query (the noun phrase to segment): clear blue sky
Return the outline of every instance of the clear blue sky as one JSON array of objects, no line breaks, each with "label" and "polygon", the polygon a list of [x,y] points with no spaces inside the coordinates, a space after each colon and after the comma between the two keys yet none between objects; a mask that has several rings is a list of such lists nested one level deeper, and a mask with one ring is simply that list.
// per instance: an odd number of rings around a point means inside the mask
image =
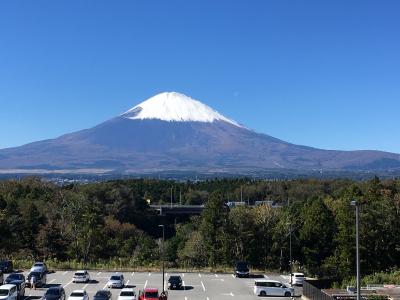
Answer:
[{"label": "clear blue sky", "polygon": [[253,129],[294,143],[330,149],[378,149],[400,153],[400,1],[299,1],[269,0],[151,1],[106,1],[98,0],[32,1],[0,0],[0,148],[15,146],[93,126],[126,110],[156,93],[164,91],[179,91],[204,102],[224,114]]}]

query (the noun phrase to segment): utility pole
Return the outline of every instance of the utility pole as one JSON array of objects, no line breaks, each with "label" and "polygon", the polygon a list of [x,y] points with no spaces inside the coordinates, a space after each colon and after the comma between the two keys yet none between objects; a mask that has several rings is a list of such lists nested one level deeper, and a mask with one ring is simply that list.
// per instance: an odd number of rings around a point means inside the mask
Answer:
[{"label": "utility pole", "polygon": [[[292,265],[292,224],[290,219],[289,221],[289,258],[290,276],[290,283],[292,286],[292,276],[293,272]],[[288,207],[290,207],[290,201],[289,196],[287,200],[288,204]]]},{"label": "utility pole", "polygon": [[172,201],[173,197],[173,187],[171,187],[170,190],[170,206],[171,208],[173,204],[172,203],[173,199]]},{"label": "utility pole", "polygon": [[354,200],[350,202],[352,206],[355,206],[355,219],[356,225],[355,223],[356,229],[356,270],[357,274],[356,281],[356,294],[357,300],[360,300],[361,295],[360,294],[360,264],[359,245],[359,202],[355,200]]},{"label": "utility pole", "polygon": [[161,249],[162,247],[162,290],[164,293],[165,288],[164,287],[164,283],[165,265],[164,248],[165,232],[164,225],[159,225],[157,226],[162,227],[162,244]]},{"label": "utility pole", "polygon": [[182,205],[182,200],[181,187],[180,188],[179,198],[180,200],[180,205]]}]

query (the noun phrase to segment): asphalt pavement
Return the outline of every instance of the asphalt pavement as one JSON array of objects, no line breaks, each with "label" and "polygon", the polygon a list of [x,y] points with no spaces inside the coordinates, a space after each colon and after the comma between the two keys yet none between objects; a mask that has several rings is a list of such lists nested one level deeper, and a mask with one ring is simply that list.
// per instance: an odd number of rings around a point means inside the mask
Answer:
[{"label": "asphalt pavement", "polygon": [[[184,287],[180,290],[169,290],[168,299],[185,300],[228,300],[233,299],[250,300],[261,299],[253,293],[254,280],[262,278],[280,281],[288,285],[289,276],[276,274],[268,274],[253,276],[250,278],[235,278],[232,274],[210,273],[172,273],[166,272],[165,277],[165,289],[167,289],[167,281],[170,275],[181,275]],[[67,298],[73,290],[82,289],[86,290],[89,295],[89,299],[92,299],[97,290],[107,289],[106,284],[113,272],[89,271],[91,279],[90,283],[73,283],[72,278],[75,271],[70,271],[59,271],[47,274],[47,284],[44,288],[39,288],[35,290],[27,288],[25,294],[25,300],[31,300],[40,299],[48,287],[61,285],[65,288]],[[123,272],[126,282],[126,287],[133,287],[137,293],[147,287],[153,287],[162,290],[162,272]],[[120,289],[112,289],[111,291],[113,300],[117,299]],[[299,297],[302,293],[302,287],[295,287],[295,295]],[[267,299],[285,299],[285,297],[264,297]],[[25,276],[29,272],[24,272]]]}]

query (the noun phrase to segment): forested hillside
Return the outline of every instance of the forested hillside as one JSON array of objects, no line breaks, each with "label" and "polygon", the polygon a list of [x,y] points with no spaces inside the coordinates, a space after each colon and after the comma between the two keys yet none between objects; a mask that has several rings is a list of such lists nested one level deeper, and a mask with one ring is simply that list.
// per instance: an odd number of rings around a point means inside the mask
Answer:
[{"label": "forested hillside", "polygon": [[[289,269],[289,233],[292,232],[293,265],[309,274],[346,278],[354,273],[355,260],[354,207],[350,206],[350,200],[357,199],[362,203],[361,214],[361,267],[363,275],[398,267],[400,260],[400,180],[381,181],[377,178],[364,182],[355,182],[347,180],[333,180],[253,181],[244,179],[195,182],[178,182],[155,180],[123,180],[81,185],[58,186],[33,177],[20,180],[0,181],[0,256],[15,259],[40,259],[64,261],[72,260],[90,263],[98,261],[118,260],[128,267],[152,265],[157,266],[160,260],[160,224],[166,224],[166,258],[170,267],[207,267],[230,266],[237,260],[245,260],[258,269]],[[148,203],[170,203],[171,199],[175,204],[204,204],[205,208],[201,216],[168,218],[160,216],[149,209]],[[255,201],[266,200],[274,202],[276,206],[263,205],[228,208],[224,203],[241,200],[252,205]]]}]

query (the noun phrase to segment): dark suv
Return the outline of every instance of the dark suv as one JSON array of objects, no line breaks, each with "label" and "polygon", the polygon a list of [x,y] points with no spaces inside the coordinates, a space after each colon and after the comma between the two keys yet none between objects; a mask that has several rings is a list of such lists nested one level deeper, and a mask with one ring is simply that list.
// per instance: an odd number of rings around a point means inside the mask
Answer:
[{"label": "dark suv", "polygon": [[45,293],[42,299],[45,300],[65,300],[66,296],[65,295],[65,291],[63,287],[61,286],[57,286],[55,287],[50,287]]},{"label": "dark suv", "polygon": [[234,273],[235,277],[249,277],[250,275],[248,264],[245,262],[237,262],[235,266],[235,268]]},{"label": "dark suv", "polygon": [[29,273],[26,279],[26,285],[29,287],[31,287],[30,281],[31,281],[32,276],[35,276],[36,280],[36,287],[42,287],[46,285],[47,279],[46,273],[42,272],[33,271]]},{"label": "dark suv", "polygon": [[18,292],[18,299],[20,299],[24,298],[25,294],[25,277],[23,274],[19,273],[12,273],[5,279],[4,283],[7,284],[12,284],[16,285]]},{"label": "dark suv", "polygon": [[168,280],[168,289],[181,289],[182,287],[182,280],[180,276],[170,276],[170,278]]},{"label": "dark suv", "polygon": [[5,261],[0,261],[0,271],[4,273],[12,273],[13,271],[13,265],[12,261],[8,260],[3,260]]}]

